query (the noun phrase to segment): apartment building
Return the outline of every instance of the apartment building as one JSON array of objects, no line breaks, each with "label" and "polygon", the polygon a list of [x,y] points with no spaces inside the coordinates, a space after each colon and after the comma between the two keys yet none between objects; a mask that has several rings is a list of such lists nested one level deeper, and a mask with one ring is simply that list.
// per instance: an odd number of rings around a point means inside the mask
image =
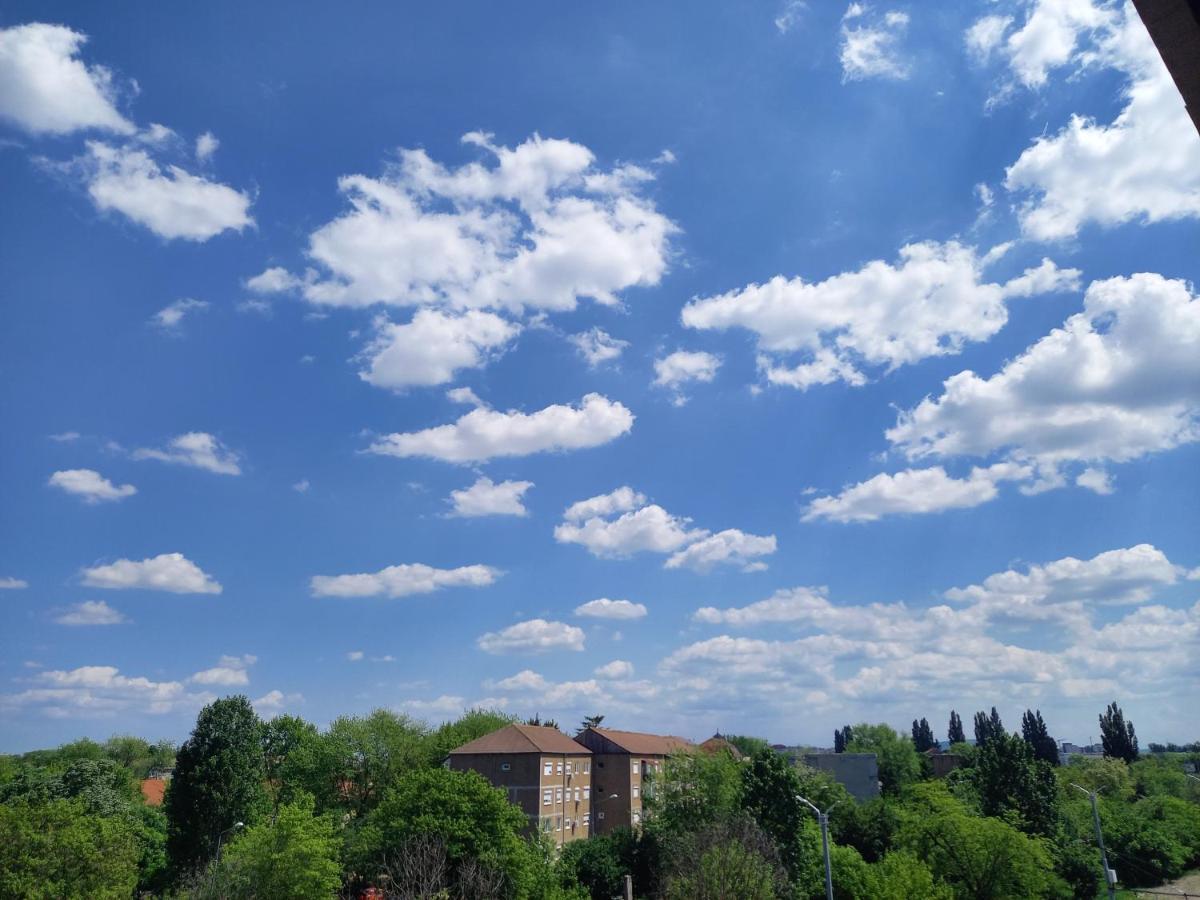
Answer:
[{"label": "apartment building", "polygon": [[602,728],[588,728],[577,735],[575,740],[590,751],[593,768],[591,779],[595,794],[591,807],[594,814],[592,833],[600,835],[620,827],[638,826],[643,820],[643,801],[647,787],[647,777],[661,772],[667,756],[680,751],[695,750],[695,744],[682,737],[656,735]]},{"label": "apartment building", "polygon": [[449,753],[448,768],[458,771],[476,771],[495,786],[507,790],[509,801],[522,809],[528,817],[531,829],[539,829],[560,846],[572,840],[587,838],[593,831],[592,812],[592,751],[554,728],[516,724],[512,724],[454,749]]}]

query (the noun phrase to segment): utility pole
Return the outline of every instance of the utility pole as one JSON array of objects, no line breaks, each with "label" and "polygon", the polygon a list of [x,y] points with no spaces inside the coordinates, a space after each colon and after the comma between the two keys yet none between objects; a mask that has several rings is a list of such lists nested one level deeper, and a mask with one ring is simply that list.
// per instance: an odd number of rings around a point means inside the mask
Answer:
[{"label": "utility pole", "polygon": [[812,809],[817,816],[821,831],[824,860],[826,900],[834,900],[832,883],[830,855],[828,833],[828,816],[832,806],[827,810],[823,812],[813,803],[807,799],[797,794],[796,798]]},{"label": "utility pole", "polygon": [[1088,796],[1090,801],[1092,810],[1096,837],[1101,856],[1104,878],[1107,888],[1109,900],[1116,900],[1115,887],[1115,873],[1110,869],[1103,841],[1101,823],[1098,810],[1097,799],[1097,794],[1071,782],[1070,786],[1079,790]]}]

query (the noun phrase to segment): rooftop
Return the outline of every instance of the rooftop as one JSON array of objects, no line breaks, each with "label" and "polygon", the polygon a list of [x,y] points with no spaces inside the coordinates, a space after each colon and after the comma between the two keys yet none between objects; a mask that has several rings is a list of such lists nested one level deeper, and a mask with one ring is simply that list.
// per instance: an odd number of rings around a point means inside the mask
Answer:
[{"label": "rooftop", "polygon": [[522,753],[588,754],[592,752],[555,728],[520,724],[512,724],[451,750],[451,755],[464,754],[513,754]]},{"label": "rooftop", "polygon": [[590,730],[614,743],[629,753],[651,755],[666,755],[683,750],[694,749],[695,745],[686,738],[670,735],[658,735],[601,728],[591,728]]}]

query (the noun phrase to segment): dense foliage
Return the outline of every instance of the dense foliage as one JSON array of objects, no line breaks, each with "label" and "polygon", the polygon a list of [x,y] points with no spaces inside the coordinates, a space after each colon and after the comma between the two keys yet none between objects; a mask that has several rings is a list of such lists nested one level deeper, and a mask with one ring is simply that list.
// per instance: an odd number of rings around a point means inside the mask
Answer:
[{"label": "dense foliage", "polygon": [[[676,754],[649,781],[642,824],[568,844],[561,851],[528,829],[525,815],[480,775],[442,767],[449,750],[515,721],[504,713],[479,709],[436,727],[385,710],[337,719],[323,730],[293,715],[261,722],[244,696],[206,706],[176,757],[172,747],[121,735],[102,744],[87,740],[0,761],[0,898],[124,898],[148,896],[187,900],[260,900],[358,897],[369,887],[385,898],[503,898],[507,900],[612,900],[631,875],[636,897],[819,900],[824,896],[824,867],[819,822],[804,799],[829,812],[830,858],[835,894],[840,900],[1094,898],[1103,890],[1088,792],[1095,791],[1109,860],[1127,887],[1160,885],[1200,865],[1200,783],[1184,772],[1200,760],[1197,750],[1138,755],[1133,727],[1114,704],[1105,711],[1107,757],[1072,757],[1063,766],[1040,709],[1025,711],[1019,735],[1006,732],[995,710],[974,716],[980,743],[963,741],[962,720],[952,712],[948,732],[959,768],[938,780],[923,751],[938,752],[928,718],[913,718],[911,734],[863,722],[837,729],[838,750],[876,754],[882,795],[859,803],[831,775],[792,763],[761,737],[728,736],[746,759],[725,752]],[[146,806],[137,785],[140,777],[175,764],[164,809]]]}]

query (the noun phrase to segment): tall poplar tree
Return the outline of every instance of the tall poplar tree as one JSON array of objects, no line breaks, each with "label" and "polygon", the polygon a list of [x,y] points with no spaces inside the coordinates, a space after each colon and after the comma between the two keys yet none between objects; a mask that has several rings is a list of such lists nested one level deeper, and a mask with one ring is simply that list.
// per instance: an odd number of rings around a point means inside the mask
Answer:
[{"label": "tall poplar tree", "polygon": [[1099,717],[1104,756],[1123,760],[1127,763],[1135,762],[1139,756],[1138,742],[1132,722],[1126,722],[1123,712],[1114,700]]},{"label": "tall poplar tree", "polygon": [[1053,765],[1057,765],[1059,760],[1057,743],[1053,737],[1049,735],[1047,728],[1039,710],[1027,710],[1022,716],[1022,737],[1032,750],[1035,759]]},{"label": "tall poplar tree", "polygon": [[950,744],[963,743],[966,741],[966,737],[961,718],[953,709],[950,714],[947,739]]}]

